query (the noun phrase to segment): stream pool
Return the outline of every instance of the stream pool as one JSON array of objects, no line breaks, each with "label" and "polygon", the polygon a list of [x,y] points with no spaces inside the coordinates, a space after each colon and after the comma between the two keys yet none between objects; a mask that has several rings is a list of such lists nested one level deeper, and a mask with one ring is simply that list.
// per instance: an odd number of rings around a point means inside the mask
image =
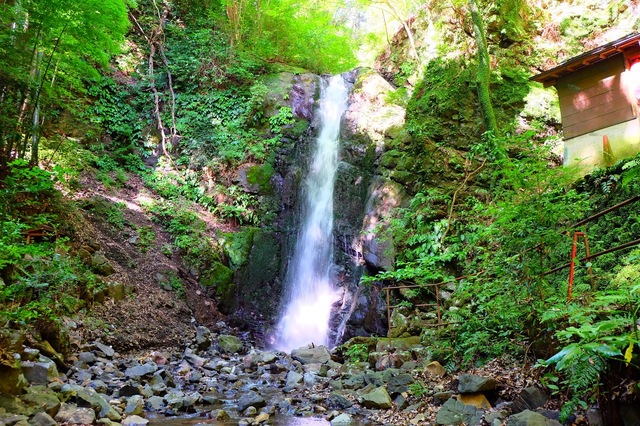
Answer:
[{"label": "stream pool", "polygon": [[[203,417],[163,417],[159,416],[154,418],[149,418],[148,426],[189,426],[204,425],[227,426],[237,426],[238,420],[232,420],[224,422],[217,421]],[[264,425],[279,426],[329,426],[331,423],[320,417],[304,417],[282,416],[274,416]],[[362,422],[353,421],[350,426],[364,426],[367,424]]]}]

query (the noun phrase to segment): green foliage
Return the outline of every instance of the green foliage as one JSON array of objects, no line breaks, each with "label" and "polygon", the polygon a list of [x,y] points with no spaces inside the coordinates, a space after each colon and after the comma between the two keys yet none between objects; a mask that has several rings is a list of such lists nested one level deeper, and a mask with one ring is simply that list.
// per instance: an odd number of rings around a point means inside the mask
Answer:
[{"label": "green foliage", "polygon": [[112,78],[103,77],[90,86],[87,94],[94,99],[93,103],[89,111],[89,115],[94,122],[100,125],[105,132],[118,143],[126,145],[130,144],[133,140],[140,140],[143,122],[141,121],[138,113],[134,108],[131,101],[133,97],[129,91],[127,86],[117,84]]},{"label": "green foliage", "polygon": [[142,252],[146,252],[154,244],[156,236],[154,231],[151,226],[136,227],[136,231],[138,238],[136,245]]},{"label": "green foliage", "polygon": [[425,384],[419,381],[415,381],[409,385],[409,391],[414,397],[419,398],[420,398],[428,394],[428,389],[425,385]]},{"label": "green foliage", "polygon": [[363,362],[368,360],[369,352],[367,344],[354,344],[349,347],[345,353],[345,355],[350,362]]},{"label": "green foliage", "polygon": [[225,22],[230,41],[242,51],[250,52],[257,57],[271,63],[284,63],[305,68],[318,73],[329,72],[333,73],[342,72],[355,66],[355,56],[353,52],[349,28],[345,25],[338,25],[333,19],[331,6],[312,2],[295,0],[277,0],[259,4],[244,0],[238,1],[223,0],[227,18]]},{"label": "green foliage", "polygon": [[[426,64],[423,78],[417,85],[407,105],[407,130],[418,140],[425,138],[438,142],[444,142],[455,145],[459,137],[472,137],[477,140],[484,131],[480,123],[481,112],[478,106],[476,91],[475,72],[463,59],[458,61],[437,59]],[[522,69],[505,67],[490,71],[491,104],[500,105],[495,112],[501,131],[509,130],[516,114],[522,106],[528,92],[527,75]]]},{"label": "green foliage", "polygon": [[[13,2],[4,2],[0,7],[0,19],[3,23],[0,30],[0,68],[3,72],[4,91],[3,100],[0,104],[0,171],[11,158],[25,158],[30,149],[32,163],[36,165],[38,158],[38,144],[41,131],[41,125],[33,125],[35,118],[54,121],[63,111],[73,117],[78,117],[79,102],[77,96],[85,93],[87,81],[98,76],[97,68],[106,67],[111,56],[119,50],[128,27],[127,8],[122,0],[89,0],[80,2],[68,0],[24,0]],[[26,106],[26,114],[22,106]]]},{"label": "green foliage", "polygon": [[[173,236],[173,245],[182,255],[187,265],[201,271],[205,271],[213,262],[218,261],[222,250],[218,247],[217,243],[205,234],[207,227],[206,223],[193,211],[186,206],[177,202],[173,203],[162,200],[160,201],[150,201],[143,206],[148,212],[154,214],[154,220],[162,224],[165,229]],[[166,255],[171,256],[171,250],[162,248]]]},{"label": "green foliage", "polygon": [[96,276],[77,260],[67,255],[57,253],[65,250],[62,246],[40,245],[40,254],[23,259],[17,269],[12,275],[9,283],[0,286],[0,322],[5,327],[9,324],[34,325],[39,322],[56,321],[63,315],[68,315],[83,307],[87,300],[91,301],[93,292],[101,285]]}]

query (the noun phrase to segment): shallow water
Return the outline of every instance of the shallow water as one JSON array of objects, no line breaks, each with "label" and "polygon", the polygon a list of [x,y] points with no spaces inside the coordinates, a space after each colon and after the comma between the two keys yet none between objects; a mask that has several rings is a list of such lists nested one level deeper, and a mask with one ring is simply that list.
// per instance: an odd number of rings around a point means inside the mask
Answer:
[{"label": "shallow water", "polygon": [[[238,420],[232,420],[225,422],[221,422],[201,417],[158,417],[156,418],[149,418],[150,421],[148,426],[187,426],[204,425],[227,426],[237,426]],[[282,416],[274,416],[266,424],[274,426],[329,426],[329,422],[320,417],[304,417]],[[364,426],[366,423],[354,422],[350,424],[353,426]]]}]

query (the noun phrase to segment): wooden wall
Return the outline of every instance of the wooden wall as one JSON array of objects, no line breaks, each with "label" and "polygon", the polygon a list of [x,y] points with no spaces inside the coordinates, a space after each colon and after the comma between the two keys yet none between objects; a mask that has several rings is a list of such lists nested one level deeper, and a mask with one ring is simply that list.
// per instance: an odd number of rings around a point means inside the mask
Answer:
[{"label": "wooden wall", "polygon": [[559,78],[556,84],[559,96],[564,135],[565,140],[633,119],[636,114],[622,83],[622,74],[625,70],[625,59],[621,53],[591,65]]}]

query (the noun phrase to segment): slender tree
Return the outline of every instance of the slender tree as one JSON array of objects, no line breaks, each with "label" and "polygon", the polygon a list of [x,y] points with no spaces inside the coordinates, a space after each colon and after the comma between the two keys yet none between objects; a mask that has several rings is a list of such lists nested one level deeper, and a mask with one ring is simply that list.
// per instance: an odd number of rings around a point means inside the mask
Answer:
[{"label": "slender tree", "polygon": [[490,96],[490,60],[484,28],[484,24],[476,2],[476,0],[468,0],[468,5],[471,17],[475,43],[476,41],[478,67],[476,74],[476,78],[478,97],[486,130],[495,133],[497,132],[497,124]]},{"label": "slender tree", "polygon": [[44,118],[55,116],[48,113],[51,108],[69,108],[69,100],[82,95],[88,81],[98,76],[97,69],[108,65],[109,58],[120,49],[128,24],[125,0],[16,0],[0,3],[0,179],[5,172],[7,163],[12,159],[28,157],[34,165],[38,163],[38,146]]}]

